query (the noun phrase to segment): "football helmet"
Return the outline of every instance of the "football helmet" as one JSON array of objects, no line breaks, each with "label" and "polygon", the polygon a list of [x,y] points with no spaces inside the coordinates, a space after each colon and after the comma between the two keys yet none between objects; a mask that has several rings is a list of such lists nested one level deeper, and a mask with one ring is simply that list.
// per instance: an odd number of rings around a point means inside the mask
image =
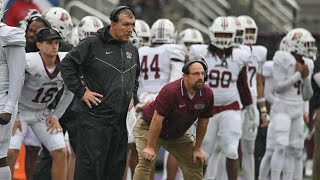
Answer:
[{"label": "football helmet", "polygon": [[20,20],[17,26],[18,27],[24,30],[25,31],[26,31],[29,24],[35,19],[41,16],[42,16],[39,12],[38,10],[34,9],[29,9],[28,13],[27,14],[23,20]]},{"label": "football helmet", "polygon": [[288,44],[287,40],[287,36],[285,36],[281,39],[279,47],[279,50],[284,51],[288,51],[288,47],[287,49]]},{"label": "football helmet", "polygon": [[230,17],[223,17],[221,16],[216,18],[211,26],[210,28],[209,26],[209,35],[212,45],[213,45],[220,49],[224,49],[232,47],[234,45],[234,41],[236,33],[236,26],[234,20]]},{"label": "football helmet", "polygon": [[234,46],[237,47],[238,47],[243,44],[245,36],[245,30],[240,21],[237,17],[233,16],[230,17],[234,20],[236,27],[236,33],[234,42]]},{"label": "football helmet", "polygon": [[63,39],[67,40],[71,35],[73,23],[72,22],[70,14],[64,9],[60,7],[54,7],[43,13],[43,15],[51,24],[53,29],[56,29],[60,34]]},{"label": "football helmet", "polygon": [[303,28],[297,28],[292,30],[286,35],[288,47],[287,51],[291,52],[304,56],[314,59],[317,53],[317,49],[315,40],[312,35],[309,31]]},{"label": "football helmet", "polygon": [[171,44],[176,42],[176,32],[174,24],[168,19],[159,19],[155,22],[154,22],[151,28],[151,43],[154,44]]},{"label": "football helmet", "polygon": [[258,28],[255,22],[252,17],[245,15],[241,15],[243,16],[239,16],[238,19],[243,27],[244,27],[245,31],[244,45],[245,44],[255,44],[257,39],[258,32]]},{"label": "football helmet", "polygon": [[104,26],[102,21],[98,18],[94,16],[86,16],[81,19],[79,24],[78,25],[78,31],[79,39],[81,40],[93,34],[94,33],[96,33],[98,29],[102,28]]},{"label": "football helmet", "polygon": [[135,32],[139,38],[139,46],[150,46],[151,44],[151,34],[150,30],[151,31],[149,26],[145,21],[138,19],[136,19],[135,24]]},{"label": "football helmet", "polygon": [[203,44],[204,42],[203,37],[200,31],[196,29],[192,28],[188,28],[179,33],[179,39],[183,44],[187,43],[194,44]]},{"label": "football helmet", "polygon": [[142,45],[140,43],[140,39],[137,34],[138,33],[133,32],[130,38],[129,39],[129,40],[132,44],[138,48]]}]

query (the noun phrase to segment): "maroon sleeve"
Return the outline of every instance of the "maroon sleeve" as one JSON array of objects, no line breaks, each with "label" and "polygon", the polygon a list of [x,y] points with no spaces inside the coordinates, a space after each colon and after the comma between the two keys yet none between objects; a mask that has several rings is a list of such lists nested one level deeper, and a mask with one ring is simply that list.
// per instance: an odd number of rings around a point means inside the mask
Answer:
[{"label": "maroon sleeve", "polygon": [[201,118],[211,118],[214,114],[213,108],[214,102],[214,97],[213,93],[211,89],[205,85],[205,94],[206,98],[208,101],[207,106],[204,112],[200,117]]},{"label": "maroon sleeve", "polygon": [[246,67],[243,67],[238,77],[237,84],[237,86],[239,93],[241,101],[241,103],[244,105],[242,106],[247,106],[253,103],[250,91],[248,84],[247,78]]},{"label": "maroon sleeve", "polygon": [[171,89],[167,86],[165,86],[159,93],[155,100],[154,105],[155,109],[160,115],[164,117],[168,117],[172,108],[175,103],[174,104],[175,97],[175,93],[172,91],[169,90]]}]

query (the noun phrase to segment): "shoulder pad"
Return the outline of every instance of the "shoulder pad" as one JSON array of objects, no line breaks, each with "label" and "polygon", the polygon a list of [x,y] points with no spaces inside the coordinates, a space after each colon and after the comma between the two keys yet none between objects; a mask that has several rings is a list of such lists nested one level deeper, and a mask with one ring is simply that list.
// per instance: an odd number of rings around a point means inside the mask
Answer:
[{"label": "shoulder pad", "polygon": [[166,48],[168,53],[170,53],[169,57],[171,58],[169,59],[174,59],[179,60],[183,62],[184,62],[187,54],[187,50],[185,46],[176,44],[168,44]]},{"label": "shoulder pad", "polygon": [[36,75],[39,70],[43,64],[40,56],[38,52],[33,52],[29,53],[26,53],[26,71],[30,73],[32,76]]},{"label": "shoulder pad", "polygon": [[237,62],[240,66],[245,66],[249,63],[250,59],[250,53],[249,53],[246,51],[242,49],[238,48],[234,48],[232,54],[233,60]]},{"label": "shoulder pad", "polygon": [[278,50],[273,57],[273,62],[278,65],[284,68],[288,68],[290,65],[291,64],[295,64],[296,60],[295,60],[294,56],[293,56],[289,53],[285,51]]},{"label": "shoulder pad", "polygon": [[260,62],[264,62],[266,61],[267,51],[266,47],[259,45],[254,45],[256,46],[252,46],[252,55],[256,57],[256,59]]},{"label": "shoulder pad", "polygon": [[201,59],[201,57],[203,57],[207,55],[208,53],[208,45],[202,44],[194,44],[189,47],[189,60]]},{"label": "shoulder pad", "polygon": [[58,52],[58,55],[61,62],[62,60],[66,55],[68,52]]},{"label": "shoulder pad", "polygon": [[265,77],[272,77],[273,69],[273,63],[274,65],[273,61],[269,60],[271,61],[267,61],[263,64],[262,71],[262,75]]},{"label": "shoulder pad", "polygon": [[18,46],[25,47],[26,45],[25,33],[22,29],[15,27],[13,27],[1,24],[4,25],[0,27],[0,40],[2,44],[3,48],[5,46]]},{"label": "shoulder pad", "polygon": [[243,50],[250,54],[251,54],[251,50],[249,46],[245,45],[240,45],[239,48],[241,50]]}]

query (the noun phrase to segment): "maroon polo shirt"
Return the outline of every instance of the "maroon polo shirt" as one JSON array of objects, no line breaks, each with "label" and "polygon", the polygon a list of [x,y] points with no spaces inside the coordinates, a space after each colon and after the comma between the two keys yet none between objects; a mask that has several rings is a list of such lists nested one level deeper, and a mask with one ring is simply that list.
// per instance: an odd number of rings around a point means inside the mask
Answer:
[{"label": "maroon polo shirt", "polygon": [[195,96],[191,99],[190,99],[185,86],[184,87],[183,78],[170,83],[163,87],[157,97],[154,101],[144,108],[143,113],[143,118],[146,123],[150,126],[155,109],[161,116],[165,117],[160,134],[160,138],[169,139],[181,137],[198,118],[209,118],[213,116],[213,110],[212,112],[213,102],[213,94],[211,89],[206,85],[204,85],[203,89],[197,92]]}]

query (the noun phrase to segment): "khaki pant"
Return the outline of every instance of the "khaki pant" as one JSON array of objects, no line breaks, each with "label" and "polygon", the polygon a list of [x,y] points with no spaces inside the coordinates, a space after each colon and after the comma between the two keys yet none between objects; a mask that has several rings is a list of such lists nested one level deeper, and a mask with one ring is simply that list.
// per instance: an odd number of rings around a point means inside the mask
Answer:
[{"label": "khaki pant", "polygon": [[[191,138],[191,135],[187,134],[179,138],[166,140],[159,138],[155,150],[157,155],[158,154],[160,146],[164,148],[175,157],[177,161],[183,172],[185,180],[202,180],[203,172],[201,163],[198,159],[196,163],[193,163],[193,153],[194,143]],[[151,161],[143,159],[142,152],[145,147],[146,147],[147,143],[149,127],[148,128],[147,124],[139,117],[133,130],[133,134],[136,140],[136,146],[138,153],[139,158],[139,162],[135,170],[133,180],[149,180],[151,170],[154,165],[155,160]]]},{"label": "khaki pant", "polygon": [[314,125],[315,127],[315,139],[314,137],[315,144],[313,158],[313,174],[312,179],[315,180],[320,180],[320,109],[317,109]]}]

